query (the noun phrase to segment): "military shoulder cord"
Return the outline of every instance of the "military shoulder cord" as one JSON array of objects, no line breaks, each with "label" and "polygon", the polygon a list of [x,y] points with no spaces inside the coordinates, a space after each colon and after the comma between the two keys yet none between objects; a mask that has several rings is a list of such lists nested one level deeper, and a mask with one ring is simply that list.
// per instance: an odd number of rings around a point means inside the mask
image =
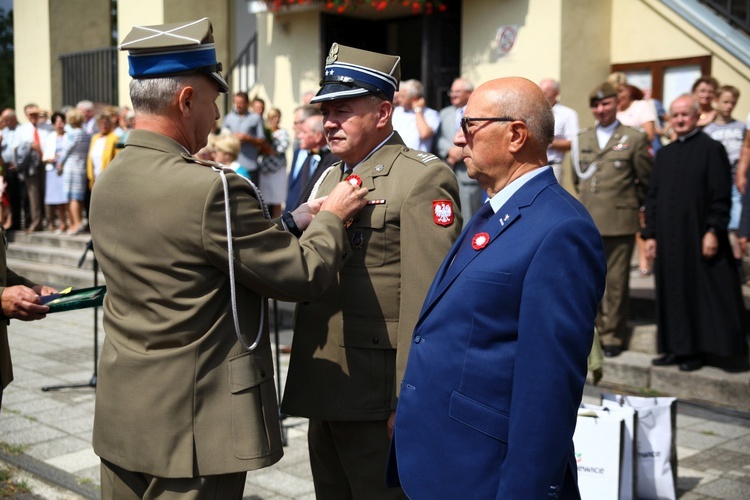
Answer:
[{"label": "military shoulder cord", "polygon": [[[265,320],[266,298],[262,296],[260,298],[260,318],[258,330],[255,340],[251,345],[247,345],[242,336],[238,316],[236,290],[236,284],[234,264],[233,241],[231,222],[229,194],[229,188],[225,170],[234,171],[229,168],[217,163],[211,165],[213,170],[219,172],[221,176],[224,191],[224,195],[227,239],[227,249],[229,257],[229,270],[231,301],[233,319],[237,338],[243,347],[248,351],[253,351],[257,348],[263,333],[263,328]],[[249,179],[245,179],[248,183],[258,199],[262,209],[264,218],[270,221],[270,215],[259,189]]]}]

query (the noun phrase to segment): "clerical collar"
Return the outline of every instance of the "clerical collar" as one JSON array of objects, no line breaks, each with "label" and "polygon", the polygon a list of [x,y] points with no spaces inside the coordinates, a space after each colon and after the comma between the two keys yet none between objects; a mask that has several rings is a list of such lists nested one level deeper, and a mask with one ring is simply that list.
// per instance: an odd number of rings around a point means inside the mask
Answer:
[{"label": "clerical collar", "polygon": [[366,156],[356,165],[354,167],[350,167],[346,162],[345,165],[345,170],[349,169],[354,170],[360,165],[366,161],[388,141],[393,136],[394,132],[392,132],[388,137],[377,146]]},{"label": "clerical collar", "polygon": [[694,130],[689,133],[682,136],[678,136],[677,140],[678,139],[681,142],[685,142],[686,140],[700,132],[700,128],[695,128]]}]

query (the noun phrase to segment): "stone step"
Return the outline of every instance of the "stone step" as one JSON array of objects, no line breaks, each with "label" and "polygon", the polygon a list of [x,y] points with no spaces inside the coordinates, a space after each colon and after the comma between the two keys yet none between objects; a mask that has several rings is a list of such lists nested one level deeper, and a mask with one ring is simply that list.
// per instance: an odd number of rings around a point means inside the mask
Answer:
[{"label": "stone step", "polygon": [[90,234],[86,233],[78,235],[56,234],[52,232],[44,231],[29,233],[22,231],[11,231],[6,234],[9,244],[10,249],[15,243],[22,244],[30,244],[37,245],[43,248],[65,248],[78,250],[82,253],[91,238]]},{"label": "stone step", "polygon": [[[64,266],[46,263],[35,262],[12,258],[8,258],[7,263],[8,267],[17,273],[37,283],[53,286],[58,289],[62,289],[70,286],[74,288],[84,288],[93,286],[94,282],[94,277],[92,269],[80,269],[76,267]],[[98,285],[105,285],[104,276],[99,271],[98,276]]]},{"label": "stone step", "polygon": [[28,261],[37,263],[57,265],[62,267],[79,268],[79,264],[82,264],[80,268],[93,271],[94,261],[94,257],[91,251],[87,252],[84,258],[84,250],[79,248],[59,247],[51,246],[47,247],[34,243],[28,243],[14,242],[9,245],[7,252],[7,257],[11,259]]},{"label": "stone step", "polygon": [[683,372],[676,366],[656,367],[651,365],[652,355],[633,351],[627,351],[614,358],[604,358],[603,377],[599,385],[618,390],[646,395],[661,395],[672,396],[687,400],[732,408],[750,413],[750,375],[747,371],[735,373],[731,373],[719,368],[707,366],[692,372]]}]

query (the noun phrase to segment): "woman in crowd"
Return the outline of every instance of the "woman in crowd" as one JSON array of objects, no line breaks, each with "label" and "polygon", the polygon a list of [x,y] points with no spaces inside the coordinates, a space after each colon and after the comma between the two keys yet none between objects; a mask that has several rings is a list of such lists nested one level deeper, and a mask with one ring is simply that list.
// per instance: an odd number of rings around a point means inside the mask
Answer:
[{"label": "woman in crowd", "polygon": [[[67,230],[66,215],[68,208],[67,204],[68,200],[65,191],[62,175],[63,171],[61,162],[65,143],[65,127],[66,123],[64,115],[59,112],[54,112],[51,117],[54,132],[47,135],[43,147],[43,157],[46,173],[45,202],[48,230],[61,233]],[[55,228],[55,212],[59,221],[59,227]]]},{"label": "woman in crowd", "polygon": [[268,204],[271,217],[275,218],[281,216],[281,207],[286,198],[287,177],[286,166],[286,152],[290,144],[290,137],[288,131],[279,127],[281,116],[280,110],[272,107],[267,114],[267,126],[271,133],[271,149],[263,158],[260,164],[260,180],[262,193]]},{"label": "woman in crowd", "polygon": [[105,113],[97,115],[96,123],[100,131],[92,137],[87,162],[87,176],[89,184],[89,188],[92,189],[95,181],[99,174],[104,171],[115,156],[117,152],[116,145],[119,139],[114,132],[111,116]]},{"label": "woman in crowd", "polygon": [[[618,87],[617,104],[617,120],[624,125],[632,127],[642,131],[647,135],[650,144],[654,141],[655,134],[656,113],[654,106],[649,102],[643,100],[644,95],[642,91],[636,87],[622,82]],[[642,277],[648,276],[652,273],[651,264],[646,255],[644,242],[638,232],[635,237],[639,263],[639,271]],[[643,225],[643,212],[640,215],[641,225]]]},{"label": "woman in crowd", "polygon": [[62,171],[64,190],[68,201],[69,223],[68,234],[78,234],[83,230],[82,221],[83,209],[86,193],[86,164],[91,140],[91,136],[83,130],[84,116],[80,110],[72,109],[66,113],[66,118],[69,129],[65,136],[64,147],[59,167]]},{"label": "woman in crowd", "polygon": [[702,76],[692,85],[692,93],[699,104],[699,119],[697,125],[699,129],[714,121],[717,111],[713,108],[713,104],[719,84],[717,80],[710,76]]}]

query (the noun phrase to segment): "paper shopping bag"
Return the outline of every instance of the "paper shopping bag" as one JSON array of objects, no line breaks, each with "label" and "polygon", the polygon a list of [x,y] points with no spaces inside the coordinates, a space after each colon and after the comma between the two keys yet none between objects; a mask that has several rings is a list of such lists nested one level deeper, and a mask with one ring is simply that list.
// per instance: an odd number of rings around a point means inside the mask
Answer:
[{"label": "paper shopping bag", "polygon": [[[621,407],[620,405],[610,401],[603,401],[603,406],[582,403],[581,408],[599,411],[605,411],[611,414],[622,418],[624,422],[623,444],[622,448],[621,463],[620,500],[632,500],[636,498],[637,470],[636,465],[637,461],[637,457],[635,444],[637,431],[637,412],[634,408],[628,407]],[[611,408],[608,403],[612,404]]]},{"label": "paper shopping bag", "polygon": [[583,409],[579,409],[576,428],[573,439],[574,443],[578,474],[578,485],[582,500],[619,500],[621,473],[621,464],[624,424],[622,417],[614,415],[609,412]]},{"label": "paper shopping bag", "polygon": [[636,409],[638,416],[638,428],[636,437],[637,459],[637,496],[643,500],[676,500],[677,470],[676,437],[676,397],[639,397],[614,394],[602,394],[603,404],[607,401],[624,407],[628,406]]}]

